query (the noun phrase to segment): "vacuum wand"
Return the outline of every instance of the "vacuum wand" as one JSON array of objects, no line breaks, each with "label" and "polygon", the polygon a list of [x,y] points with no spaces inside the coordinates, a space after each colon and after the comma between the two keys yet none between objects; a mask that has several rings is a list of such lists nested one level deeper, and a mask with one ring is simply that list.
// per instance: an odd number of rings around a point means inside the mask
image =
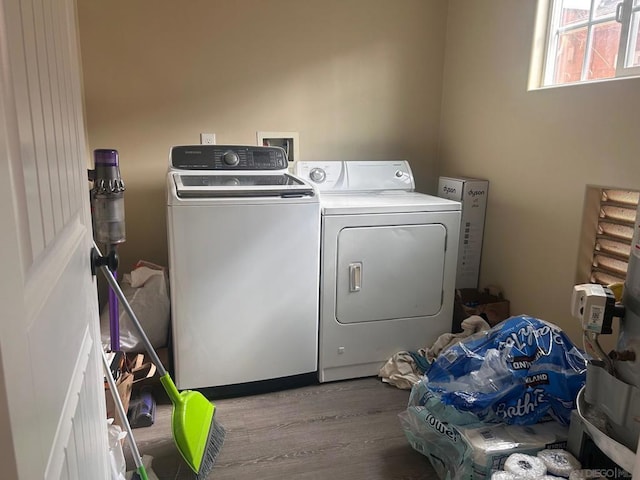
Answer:
[{"label": "vacuum wand", "polygon": [[[94,184],[90,194],[94,234],[95,241],[106,245],[107,253],[116,250],[117,246],[126,240],[124,213],[124,195],[125,187],[120,175],[119,166],[119,156],[117,150],[109,149],[98,149],[93,151],[95,169],[88,172],[89,178]],[[109,308],[111,351],[120,351],[119,335],[119,317],[118,300],[112,288],[109,288]],[[117,276],[115,269],[111,272]]]},{"label": "vacuum wand", "polygon": [[[140,339],[152,361],[156,367],[160,377],[166,376],[167,372],[150,341],[145,333],[141,324],[109,268],[102,263],[99,268],[115,294],[117,299],[122,305],[134,327],[140,336]],[[94,244],[94,251],[100,256],[99,248]]]}]

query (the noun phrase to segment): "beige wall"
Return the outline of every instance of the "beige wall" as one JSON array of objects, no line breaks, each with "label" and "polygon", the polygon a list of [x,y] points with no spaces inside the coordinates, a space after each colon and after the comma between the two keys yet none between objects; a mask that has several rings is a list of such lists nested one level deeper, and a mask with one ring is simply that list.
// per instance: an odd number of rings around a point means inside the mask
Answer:
[{"label": "beige wall", "polygon": [[578,325],[569,315],[571,290],[575,277],[585,187],[590,184],[640,189],[640,78],[527,92],[528,66],[532,40],[536,2],[505,0],[449,0],[440,145],[441,174],[463,174],[488,178],[490,183],[481,284],[499,284],[512,302],[512,314],[526,313],[558,323],[577,340]]},{"label": "beige wall", "polygon": [[192,0],[185,2],[173,0],[79,0],[78,5],[89,141],[91,148],[114,148],[120,151],[121,171],[127,187],[125,198],[127,241],[121,249],[122,271],[128,271],[135,260],[144,259],[167,265],[165,182],[169,146],[199,142],[199,132],[216,132],[218,143],[255,143],[256,131],[299,131],[301,159],[408,159],[414,167],[419,188],[425,191],[435,189],[437,140],[440,111],[447,2],[437,0]]},{"label": "beige wall", "polygon": [[412,162],[420,191],[433,192],[438,174],[481,176],[491,181],[480,285],[499,284],[512,302],[512,313],[526,313],[557,322],[577,339],[578,327],[569,314],[569,300],[575,275],[584,193],[587,184],[640,188],[640,80],[628,80],[527,92],[527,82],[536,1],[400,0],[214,0],[151,0],[99,2],[80,0],[79,13],[90,148],[117,148],[121,154],[121,171],[127,184],[126,209],[128,240],[121,250],[123,271],[141,258],[166,264],[165,181],[168,148],[173,144],[198,143],[200,132],[216,132],[219,143],[254,143],[256,130],[300,131],[300,154],[303,159],[373,159],[406,158]]}]

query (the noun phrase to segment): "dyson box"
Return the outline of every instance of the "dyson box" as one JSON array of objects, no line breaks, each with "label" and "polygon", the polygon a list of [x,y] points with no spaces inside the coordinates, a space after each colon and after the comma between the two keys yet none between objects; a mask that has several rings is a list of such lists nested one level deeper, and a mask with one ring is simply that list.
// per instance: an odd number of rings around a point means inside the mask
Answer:
[{"label": "dyson box", "polygon": [[478,288],[484,228],[489,183],[487,180],[463,177],[443,177],[439,177],[438,196],[457,201],[462,202],[462,210],[456,281],[456,288]]}]

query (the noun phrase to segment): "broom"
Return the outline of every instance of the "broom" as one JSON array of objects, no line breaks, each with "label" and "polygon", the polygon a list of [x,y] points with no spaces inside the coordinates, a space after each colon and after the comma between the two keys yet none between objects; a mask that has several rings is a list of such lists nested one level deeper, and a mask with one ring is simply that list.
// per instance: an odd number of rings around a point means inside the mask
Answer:
[{"label": "broom", "polygon": [[[172,379],[166,371],[120,287],[106,264],[99,267],[127,313],[138,333],[159,373],[161,382],[173,405],[172,418],[172,427],[174,440],[179,451],[186,462],[196,475],[196,480],[205,480],[212,469],[223,444],[225,436],[225,428],[214,419],[215,406],[204,397],[201,393],[190,390],[179,392]],[[99,251],[94,242],[94,248],[99,255]]]}]

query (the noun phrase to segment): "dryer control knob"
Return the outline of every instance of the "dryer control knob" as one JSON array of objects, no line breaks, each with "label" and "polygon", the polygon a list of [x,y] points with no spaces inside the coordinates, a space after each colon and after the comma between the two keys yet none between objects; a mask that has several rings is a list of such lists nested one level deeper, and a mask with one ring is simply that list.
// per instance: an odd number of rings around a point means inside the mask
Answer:
[{"label": "dryer control knob", "polygon": [[311,180],[317,183],[321,183],[325,181],[326,177],[326,173],[323,169],[319,168],[314,168],[310,171],[309,176]]},{"label": "dryer control knob", "polygon": [[225,165],[233,166],[238,165],[239,161],[239,157],[238,154],[233,151],[226,151],[222,156],[222,160]]},{"label": "dryer control knob", "polygon": [[403,173],[401,170],[397,170],[395,173],[395,176],[399,178],[403,177],[404,174]]}]

